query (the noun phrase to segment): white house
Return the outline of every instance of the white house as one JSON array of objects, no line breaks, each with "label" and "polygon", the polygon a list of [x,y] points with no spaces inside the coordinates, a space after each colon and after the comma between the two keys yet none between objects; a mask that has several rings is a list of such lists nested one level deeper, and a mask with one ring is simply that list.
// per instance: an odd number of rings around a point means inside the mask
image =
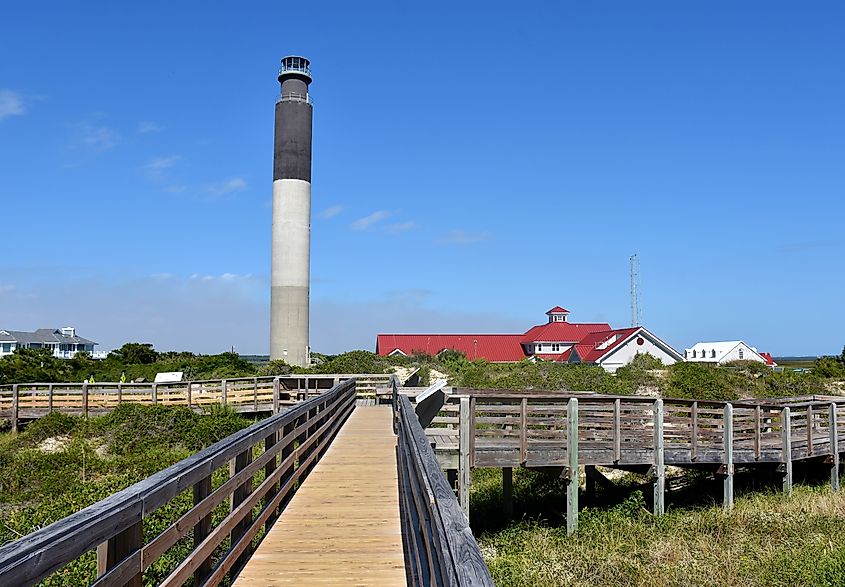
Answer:
[{"label": "white house", "polygon": [[59,329],[39,329],[33,332],[6,330],[0,330],[0,357],[12,354],[16,350],[20,348],[41,349],[51,350],[53,355],[58,358],[68,359],[83,351],[89,353],[92,358],[99,359],[105,358],[107,354],[105,351],[95,351],[96,342],[81,337],[76,334],[75,327],[64,327]]},{"label": "white house", "polygon": [[560,361],[571,363],[591,363],[600,365],[607,371],[613,373],[619,368],[628,364],[639,354],[649,354],[665,365],[670,365],[683,360],[682,356],[670,346],[644,327],[633,327],[629,328],[596,332],[588,335],[564,354]]},{"label": "white house", "polygon": [[721,341],[717,342],[700,342],[684,351],[685,361],[709,363],[721,365],[734,361],[754,361],[770,365],[774,365],[770,355],[758,352],[756,348],[750,346],[742,341]]}]

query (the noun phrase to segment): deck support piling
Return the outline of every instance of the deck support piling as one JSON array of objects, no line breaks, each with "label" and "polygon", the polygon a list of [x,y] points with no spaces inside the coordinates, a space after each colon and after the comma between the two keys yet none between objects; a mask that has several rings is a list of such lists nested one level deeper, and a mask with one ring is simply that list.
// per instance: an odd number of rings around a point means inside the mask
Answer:
[{"label": "deck support piling", "polygon": [[664,408],[662,399],[657,399],[654,403],[653,412],[654,424],[653,428],[654,440],[654,474],[655,474],[653,507],[654,515],[663,515],[665,511],[665,472],[664,449]]},{"label": "deck support piling", "polygon": [[578,451],[578,401],[576,397],[568,400],[567,411],[567,455],[568,465],[566,473],[566,494],[567,498],[566,511],[566,520],[567,534],[570,535],[576,532],[578,528],[578,502],[580,481],[579,476]]},{"label": "deck support piling", "polygon": [[792,465],[791,442],[791,415],[789,406],[782,409],[782,446],[783,480],[783,490],[788,496],[792,494],[793,469]]},{"label": "deck support piling", "polygon": [[724,435],[724,453],[723,464],[724,468],[723,491],[723,505],[724,509],[729,511],[733,508],[734,486],[733,442],[733,408],[732,404],[726,404],[724,408],[723,437]]},{"label": "deck support piling", "polygon": [[511,520],[513,517],[513,469],[510,467],[502,467],[502,483],[503,507],[506,519]]},{"label": "deck support piling", "polygon": [[829,429],[830,439],[831,465],[831,486],[833,491],[839,491],[840,487],[839,478],[839,473],[840,457],[838,447],[838,412],[836,403],[831,403],[829,409]]},{"label": "deck support piling", "polygon": [[471,479],[470,464],[470,412],[469,396],[461,396],[460,400],[459,423],[459,458],[458,462],[459,470],[459,503],[468,521],[469,519],[469,491]]}]

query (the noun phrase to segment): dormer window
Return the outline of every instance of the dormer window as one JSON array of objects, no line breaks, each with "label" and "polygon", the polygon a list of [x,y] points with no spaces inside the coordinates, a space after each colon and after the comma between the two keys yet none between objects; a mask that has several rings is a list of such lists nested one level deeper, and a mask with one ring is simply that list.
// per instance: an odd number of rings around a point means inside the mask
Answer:
[{"label": "dormer window", "polygon": [[697,354],[697,351],[696,350],[692,350],[692,358],[696,358]]},{"label": "dormer window", "polygon": [[745,349],[741,348],[739,350],[739,359],[742,360],[744,359],[744,350]]}]

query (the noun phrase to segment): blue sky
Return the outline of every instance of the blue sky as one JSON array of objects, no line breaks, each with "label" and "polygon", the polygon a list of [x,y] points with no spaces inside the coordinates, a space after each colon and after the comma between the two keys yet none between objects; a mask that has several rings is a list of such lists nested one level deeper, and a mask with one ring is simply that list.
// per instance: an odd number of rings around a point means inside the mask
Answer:
[{"label": "blue sky", "polygon": [[279,58],[297,53],[311,58],[315,99],[312,244],[312,346],[322,352],[374,347],[377,332],[449,331],[520,332],[544,319],[543,312],[558,303],[572,311],[572,321],[602,320],[621,327],[629,324],[628,258],[639,252],[644,325],[679,349],[699,340],[741,339],[778,355],[839,353],[845,341],[845,240],[842,235],[845,215],[845,7],[839,2],[380,3],[17,3],[4,9],[0,48],[0,328],[23,329],[70,324],[108,349],[131,339],[152,342],[156,348],[267,353],[273,118]]}]

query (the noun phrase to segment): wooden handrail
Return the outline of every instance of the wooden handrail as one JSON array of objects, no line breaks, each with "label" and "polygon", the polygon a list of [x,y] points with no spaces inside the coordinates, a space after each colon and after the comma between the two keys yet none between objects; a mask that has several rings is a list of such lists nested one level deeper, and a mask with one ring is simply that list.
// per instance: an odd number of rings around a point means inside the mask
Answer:
[{"label": "wooden handrail", "polygon": [[[355,406],[355,380],[348,380],[335,386],[332,390],[242,430],[150,477],[93,505],[0,548],[0,585],[33,585],[94,548],[98,548],[98,578],[93,584],[140,585],[144,571],[174,544],[194,529],[194,549],[161,584],[180,585],[194,576],[196,584],[216,585],[237,565],[264,524],[274,518],[323,453]],[[194,506],[163,532],[143,544],[140,530],[143,520],[183,492],[194,491]],[[234,461],[229,480],[211,491],[211,475]],[[230,497],[229,514],[215,526],[211,527],[211,512]],[[271,474],[250,492],[239,489],[253,486],[253,477],[262,467]],[[230,547],[211,563],[211,558],[226,538],[231,538]],[[264,450],[256,459],[251,459],[257,444]],[[260,512],[253,519],[252,512],[260,506]]]},{"label": "wooden handrail", "polygon": [[456,587],[490,587],[494,585],[477,543],[471,532],[468,521],[443,475],[438,462],[408,398],[399,394],[395,379],[392,383],[392,404],[394,408],[394,426],[398,433],[398,444],[397,448],[401,514],[403,530],[403,541],[409,585]]}]

